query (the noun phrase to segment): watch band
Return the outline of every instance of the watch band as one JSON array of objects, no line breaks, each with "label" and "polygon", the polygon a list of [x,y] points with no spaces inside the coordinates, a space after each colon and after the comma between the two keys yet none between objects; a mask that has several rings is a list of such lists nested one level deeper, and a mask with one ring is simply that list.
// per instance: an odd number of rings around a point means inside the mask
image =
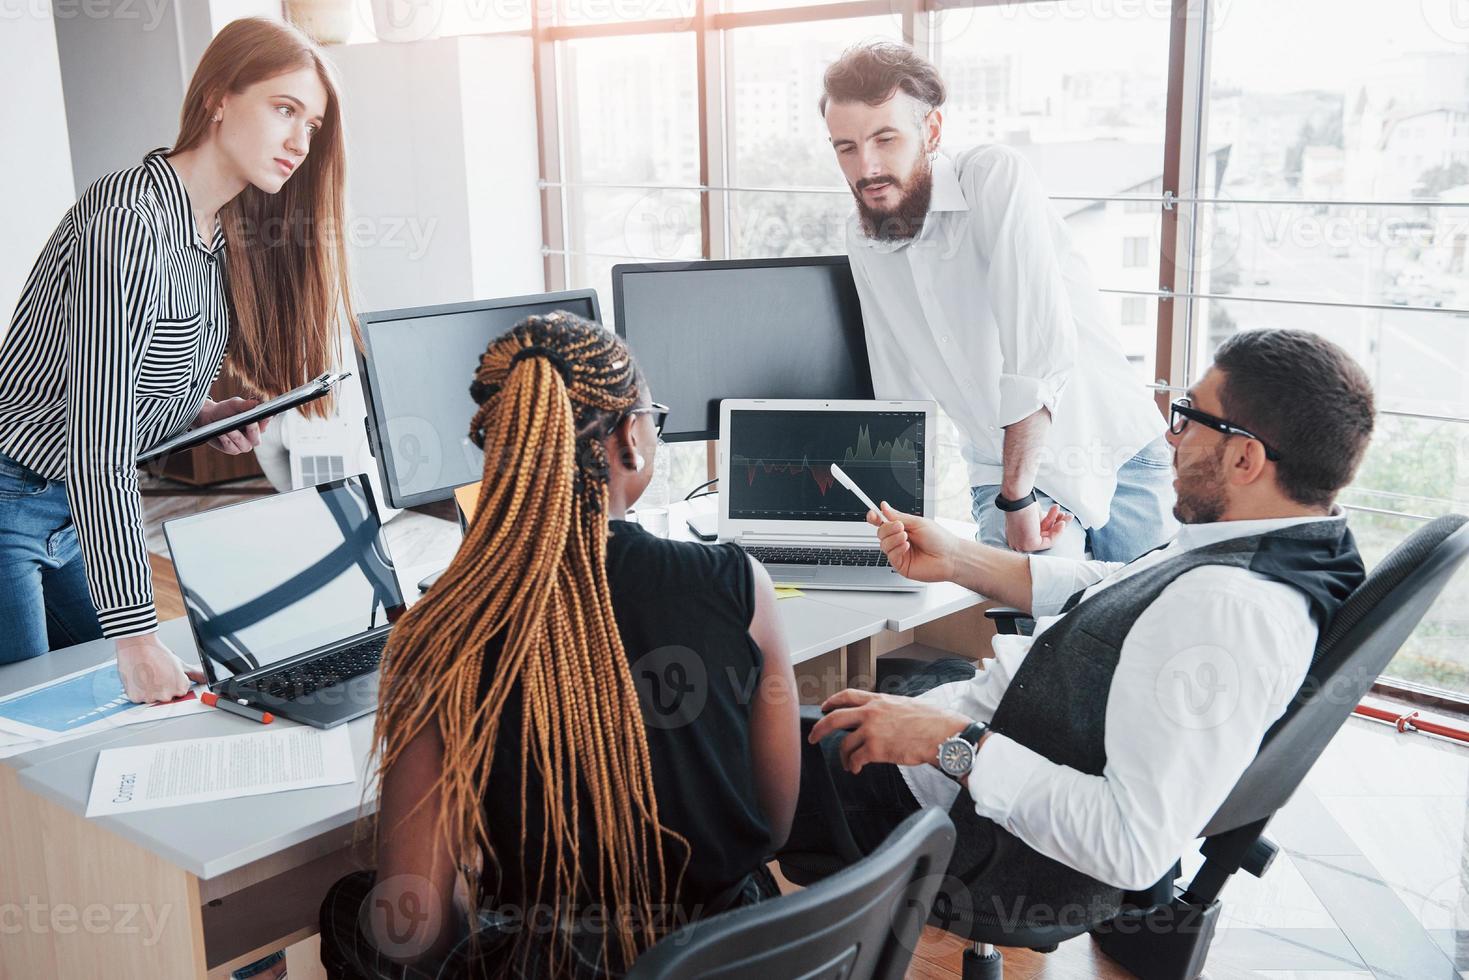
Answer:
[{"label": "watch band", "polygon": [[1033,488],[1028,494],[1021,498],[1014,500],[1004,497],[1002,493],[997,493],[994,499],[994,506],[1004,512],[1014,512],[1025,508],[1037,500],[1036,492]]},{"label": "watch band", "polygon": [[983,723],[975,722],[966,727],[958,736],[976,747],[987,731],[989,726]]}]

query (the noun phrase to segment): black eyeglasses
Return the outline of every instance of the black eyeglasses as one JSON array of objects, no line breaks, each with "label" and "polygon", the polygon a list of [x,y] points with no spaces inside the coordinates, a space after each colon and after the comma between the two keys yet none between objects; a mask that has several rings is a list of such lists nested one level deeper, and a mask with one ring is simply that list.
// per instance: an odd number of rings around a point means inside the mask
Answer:
[{"label": "black eyeglasses", "polygon": [[657,402],[652,402],[649,406],[631,409],[627,411],[623,417],[626,418],[641,414],[654,414],[654,420],[655,436],[660,438],[668,416],[671,411],[670,407]]},{"label": "black eyeglasses", "polygon": [[1282,458],[1280,454],[1261,438],[1253,433],[1230,422],[1193,407],[1188,397],[1184,397],[1171,402],[1169,427],[1171,432],[1176,435],[1181,434],[1189,422],[1193,421],[1224,434],[1244,437],[1260,442],[1268,460],[1278,461]]}]

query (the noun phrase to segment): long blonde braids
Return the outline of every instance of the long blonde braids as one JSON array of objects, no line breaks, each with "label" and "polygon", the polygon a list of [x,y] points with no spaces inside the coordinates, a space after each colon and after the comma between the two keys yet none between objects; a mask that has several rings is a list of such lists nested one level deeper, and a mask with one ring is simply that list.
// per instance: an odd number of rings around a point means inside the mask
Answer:
[{"label": "long blonde braids", "polygon": [[[681,839],[661,829],[641,708],[614,618],[606,572],[608,461],[602,441],[639,398],[638,372],[622,339],[594,323],[561,312],[527,319],[490,345],[480,361],[471,392],[480,404],[469,435],[484,451],[484,475],[475,516],[456,555],[434,588],[397,623],[383,659],[381,703],[373,739],[381,777],[424,727],[436,723],[444,741],[438,829],[472,894],[477,894],[467,870],[481,852],[497,862],[483,812],[503,707],[518,682],[523,700],[519,786],[502,788],[521,793],[521,881],[528,847],[541,854],[532,907],[554,909],[557,922],[569,915],[579,890],[596,895],[609,910],[614,951],[603,938],[603,962],[629,963],[657,939],[660,907],[677,899],[665,891],[664,835]],[[545,840],[526,841],[525,802],[533,770],[540,779]],[[582,866],[577,790],[584,788],[596,834],[596,868]],[[504,638],[499,656],[486,664],[486,643],[496,635]],[[552,934],[552,959],[569,953]],[[483,671],[489,671],[487,694],[481,697]]]}]

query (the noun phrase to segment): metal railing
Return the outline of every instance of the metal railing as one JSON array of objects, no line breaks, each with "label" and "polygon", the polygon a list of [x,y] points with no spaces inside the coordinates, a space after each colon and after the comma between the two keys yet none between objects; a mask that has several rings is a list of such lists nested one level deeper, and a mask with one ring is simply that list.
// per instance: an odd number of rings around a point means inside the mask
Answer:
[{"label": "metal railing", "polygon": [[[1156,203],[1166,210],[1181,204],[1206,205],[1225,205],[1396,208],[1415,207],[1438,208],[1469,208],[1469,201],[1442,201],[1434,199],[1382,200],[1205,197],[1162,194],[1049,194],[1048,199],[1056,201],[1138,203]],[[668,190],[694,193],[724,192],[731,193],[814,194],[850,195],[851,191],[847,186],[727,186],[641,182],[577,181],[551,181],[542,179],[537,181],[537,189]]]}]

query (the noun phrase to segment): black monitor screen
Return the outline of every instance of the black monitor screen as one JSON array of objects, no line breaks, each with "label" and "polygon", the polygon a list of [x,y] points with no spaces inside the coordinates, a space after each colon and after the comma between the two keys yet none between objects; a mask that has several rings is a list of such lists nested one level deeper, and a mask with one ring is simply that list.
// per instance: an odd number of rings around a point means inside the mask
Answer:
[{"label": "black monitor screen", "polygon": [[528,316],[564,310],[591,321],[599,320],[594,291],[582,291],[363,315],[360,326],[367,352],[362,364],[372,446],[381,470],[388,503],[399,508],[448,498],[454,488],[482,479],[483,454],[468,438],[470,422],[478,408],[468,391],[480,358],[491,341]]},{"label": "black monitor screen", "polygon": [[616,329],[625,337],[649,381],[653,397],[672,408],[663,436],[666,441],[717,439],[719,400],[731,398],[871,399],[872,388],[859,302],[846,257],[796,259],[616,266],[613,271]]},{"label": "black monitor screen", "polygon": [[830,473],[833,462],[875,502],[885,501],[903,512],[924,515],[925,414],[921,412],[842,411],[761,411],[731,410],[729,428],[729,486],[721,489],[728,496],[729,518],[736,520],[863,521],[868,507]]},{"label": "black monitor screen", "polygon": [[165,528],[180,588],[212,680],[217,681],[263,667],[388,624],[402,612],[404,605],[367,483],[359,477],[250,501],[167,522]]}]

